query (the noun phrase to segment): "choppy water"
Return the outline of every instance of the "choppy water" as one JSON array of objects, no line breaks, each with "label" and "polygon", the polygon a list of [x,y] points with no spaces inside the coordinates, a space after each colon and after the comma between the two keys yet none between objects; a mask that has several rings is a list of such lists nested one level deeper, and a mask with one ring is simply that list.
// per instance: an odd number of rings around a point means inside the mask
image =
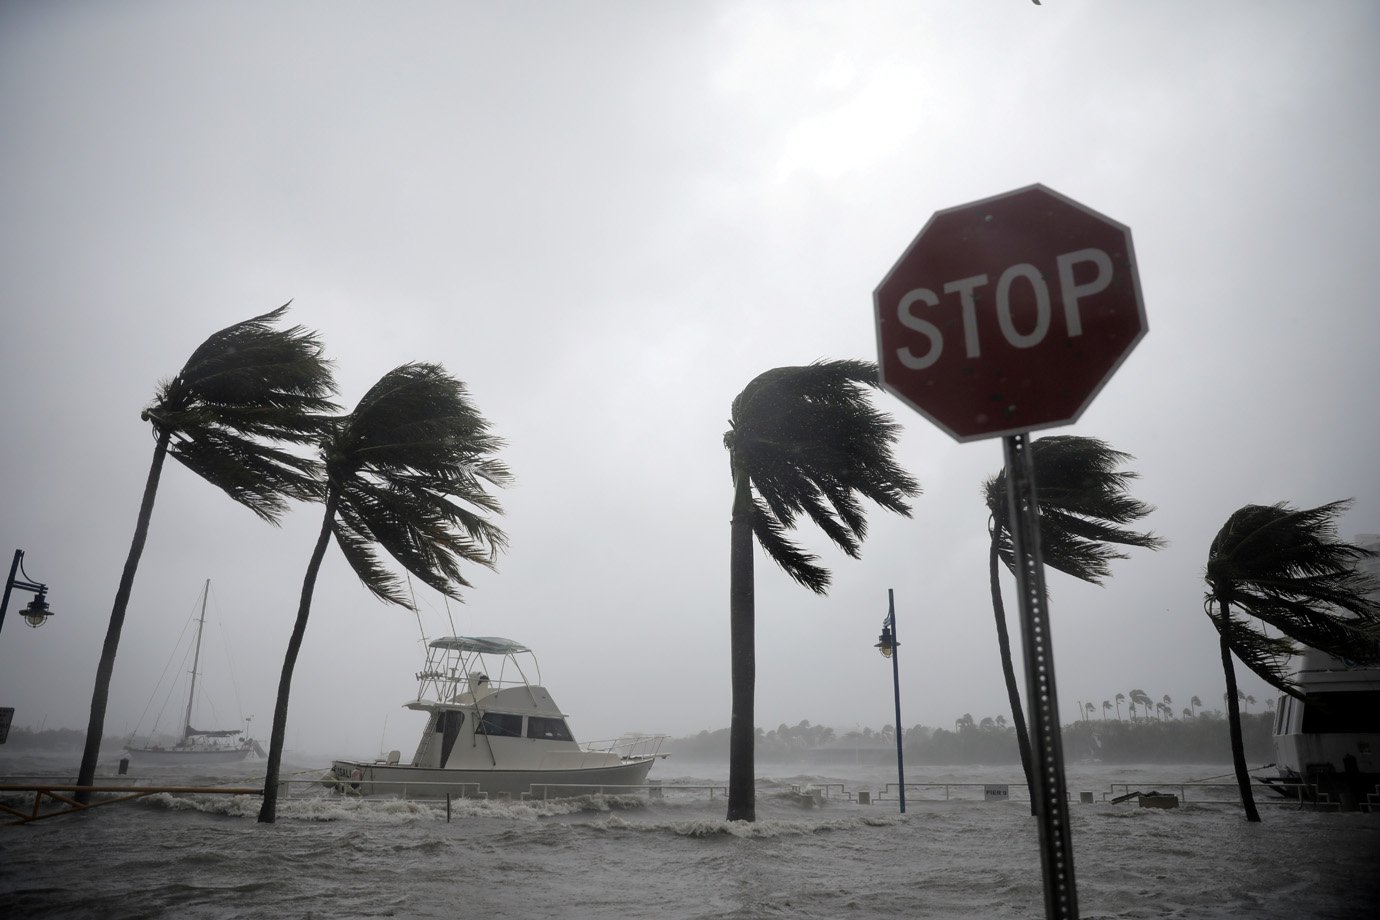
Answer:
[{"label": "choppy water", "polygon": [[[897,815],[894,801],[860,806],[829,789],[830,797],[816,805],[790,793],[792,785],[842,783],[851,791],[877,790],[891,776],[860,767],[848,776],[777,776],[759,781],[756,824],[727,824],[722,795],[671,789],[661,798],[587,798],[540,803],[456,801],[448,824],[444,803],[348,800],[302,786],[281,803],[277,825],[257,824],[257,798],[161,796],[0,831],[0,916],[8,918],[561,918],[838,918],[842,917],[1011,918],[1044,917],[1036,827],[1024,801],[985,802],[968,787],[911,791],[906,816]],[[1258,826],[1245,823],[1238,806],[1190,803],[1171,811],[1100,802],[1112,781],[1146,789],[1222,773],[1227,767],[1134,768],[1073,765],[1068,771],[1079,908],[1084,918],[1373,918],[1380,915],[1380,815],[1322,813],[1271,806]],[[911,782],[1019,782],[1019,769],[958,768],[945,771],[916,767],[907,772]],[[721,767],[665,763],[652,773],[664,783],[723,783]],[[253,784],[263,765],[249,761],[229,780]],[[146,773],[144,779],[181,783],[192,778]],[[1098,804],[1078,804],[1079,791],[1094,791]]]}]

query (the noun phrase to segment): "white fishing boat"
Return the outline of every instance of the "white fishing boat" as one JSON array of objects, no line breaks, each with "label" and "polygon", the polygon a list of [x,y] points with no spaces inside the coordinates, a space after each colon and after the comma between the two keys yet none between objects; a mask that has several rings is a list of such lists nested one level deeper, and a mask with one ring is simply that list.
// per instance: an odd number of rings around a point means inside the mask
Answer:
[{"label": "white fishing boat", "polygon": [[1295,659],[1294,678],[1303,694],[1303,699],[1281,694],[1276,704],[1274,731],[1277,776],[1260,779],[1276,790],[1291,797],[1310,799],[1319,796],[1347,806],[1380,805],[1380,666],[1348,663],[1320,651],[1309,649]]},{"label": "white fishing boat", "polygon": [[[322,781],[327,786],[352,794],[428,798],[474,796],[550,797],[625,791],[644,785],[665,735],[626,735],[614,742],[578,744],[563,714],[541,682],[535,655],[525,646],[506,638],[455,636],[429,641],[426,665],[420,673],[418,695],[403,706],[429,715],[412,760],[404,764],[397,750],[378,761],[337,760]],[[535,682],[529,680],[523,663],[534,670]]]},{"label": "white fishing boat", "polygon": [[264,758],[265,753],[257,741],[248,737],[246,729],[200,729],[193,727],[192,722],[196,707],[201,648],[210,583],[209,578],[205,584],[201,599],[187,702],[180,740],[168,746],[154,744],[136,745],[132,742],[125,748],[132,761],[142,766],[197,766],[241,762],[252,752]]}]

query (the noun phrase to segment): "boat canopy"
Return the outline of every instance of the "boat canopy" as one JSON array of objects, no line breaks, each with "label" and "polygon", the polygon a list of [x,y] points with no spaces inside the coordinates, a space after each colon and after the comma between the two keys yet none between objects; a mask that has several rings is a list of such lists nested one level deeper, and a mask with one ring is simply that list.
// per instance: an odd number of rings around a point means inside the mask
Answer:
[{"label": "boat canopy", "polygon": [[529,648],[513,640],[499,637],[468,637],[458,636],[437,638],[429,643],[428,647],[463,652],[477,652],[483,654],[496,654],[509,655],[530,652]]}]

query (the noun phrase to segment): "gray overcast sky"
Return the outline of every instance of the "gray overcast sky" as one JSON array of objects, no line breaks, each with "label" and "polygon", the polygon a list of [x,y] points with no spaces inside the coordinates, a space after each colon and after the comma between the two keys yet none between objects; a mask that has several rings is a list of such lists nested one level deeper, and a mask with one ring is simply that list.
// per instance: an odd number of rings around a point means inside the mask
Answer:
[{"label": "gray overcast sky", "polygon": [[[210,332],[293,299],[292,320],[319,330],[337,364],[346,407],[386,370],[409,360],[440,361],[462,379],[503,438],[518,484],[504,495],[511,552],[452,610],[459,633],[512,636],[538,650],[546,682],[585,739],[636,729],[685,734],[729,723],[727,580],[730,479],[721,440],[733,396],[762,369],[821,358],[876,357],[871,291],[933,211],[1040,181],[1132,227],[1151,333],[1070,433],[1098,436],[1133,454],[1153,526],[1172,546],[1121,562],[1104,589],[1049,575],[1062,713],[1134,689],[1222,705],[1215,633],[1201,610],[1201,567],[1214,532],[1242,503],[1355,501],[1343,533],[1380,532],[1375,294],[1380,8],[1369,2],[904,2],[260,3],[7,3],[0,7],[0,378],[5,388],[1,549],[25,548],[28,574],[49,584],[56,617],[34,632],[12,613],[0,642],[0,703],[17,706],[17,725],[85,726],[94,671],[154,441],[138,411]],[[835,573],[832,594],[815,598],[763,559],[758,566],[758,724],[809,720],[844,728],[891,723],[890,670],[873,650],[889,587],[897,591],[905,723],[939,725],[1005,711],[987,586],[982,479],[1000,467],[1000,442],[958,445],[885,393],[877,398],[906,425],[900,456],[925,487],[911,521],[877,513],[860,562],[801,532]],[[242,705],[266,737],[277,678],[320,508],[300,507],[274,530],[175,464],[167,467],[117,661],[106,731],[133,730],[207,577],[234,654]],[[320,757],[415,745],[419,716],[399,710],[421,661],[417,618],[371,599],[333,549],[327,558],[294,684],[288,747]],[[428,637],[450,631],[439,597],[419,595]]]}]

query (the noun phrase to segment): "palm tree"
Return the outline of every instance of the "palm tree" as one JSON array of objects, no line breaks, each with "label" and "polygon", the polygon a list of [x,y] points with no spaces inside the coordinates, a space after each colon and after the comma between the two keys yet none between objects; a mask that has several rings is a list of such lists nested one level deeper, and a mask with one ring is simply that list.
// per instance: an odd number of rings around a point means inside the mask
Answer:
[{"label": "palm tree", "polygon": [[459,598],[458,587],[469,587],[459,567],[462,562],[491,567],[508,538],[488,516],[503,513],[489,486],[506,486],[512,478],[505,465],[493,457],[503,442],[489,432],[489,423],[473,408],[464,385],[436,364],[406,364],[384,375],[365,395],[352,413],[335,421],[319,440],[324,467],[323,522],[305,574],[296,620],[289,641],[279,683],[259,822],[274,822],[292,675],[308,620],[316,578],[331,536],[363,585],[381,600],[412,608],[404,583],[382,565],[373,547],[376,543],[420,581],[448,597]]},{"label": "palm tree", "polygon": [[1193,695],[1190,700],[1190,709],[1191,717],[1196,716],[1196,709],[1203,705],[1200,698],[1197,695]]},{"label": "palm tree", "polygon": [[[1135,531],[1126,526],[1142,519],[1154,508],[1132,497],[1127,490],[1138,474],[1118,468],[1132,457],[1094,438],[1061,435],[1036,439],[1030,443],[1039,514],[1040,542],[1045,565],[1099,586],[1111,574],[1110,561],[1127,557],[1117,546],[1160,548],[1164,541],[1150,533]],[[984,482],[984,496],[989,515],[989,577],[1000,657],[1023,767],[1030,789],[1034,789],[1030,744],[1014,668],[999,578],[999,560],[1012,570],[1015,563],[1010,527],[1005,470]]]},{"label": "palm tree", "polygon": [[1107,716],[1107,712],[1112,708],[1112,704],[1110,700],[1104,700],[1102,704],[1102,718],[1105,722]]},{"label": "palm tree", "polygon": [[1151,699],[1145,691],[1138,689],[1134,689],[1130,691],[1129,696],[1132,708],[1132,720],[1134,721],[1134,715],[1136,707],[1140,707],[1141,711],[1145,713],[1145,718],[1148,719],[1152,703]]},{"label": "palm tree", "polygon": [[1169,694],[1165,694],[1162,698],[1162,701],[1165,705],[1166,709],[1172,717],[1172,708],[1173,700]]},{"label": "palm tree", "polygon": [[1192,719],[1194,715],[1193,711],[1189,707],[1185,707],[1181,710],[1183,718],[1188,719]]},{"label": "palm tree", "polygon": [[785,537],[803,513],[838,547],[856,559],[868,525],[860,496],[886,509],[909,517],[908,498],[919,493],[919,485],[893,460],[892,449],[901,427],[869,403],[868,390],[879,385],[875,363],[845,359],[769,370],[753,379],[733,401],[729,431],[724,435],[734,487],[731,526],[730,605],[732,705],[727,820],[755,821],[753,732],[755,681],[754,540],[794,580],[820,595],[827,592],[831,577],[812,555]]},{"label": "palm tree", "polygon": [[95,679],[90,716],[77,784],[88,787],[94,781],[113,667],[134,581],[147,537],[164,462],[169,455],[263,519],[276,524],[289,499],[309,497],[315,491],[315,461],[297,456],[278,444],[307,444],[318,435],[324,416],[336,408],[329,398],[336,386],[316,334],[298,325],[284,330],[274,326],[287,312],[286,306],[222,329],[203,341],[175,377],[160,382],[152,402],[140,416],[152,426],[155,445],[130,549],[119,581]]},{"label": "palm tree", "polygon": [[[1358,562],[1372,555],[1364,548],[1338,539],[1336,522],[1350,502],[1340,501],[1301,511],[1283,503],[1268,506],[1246,505],[1232,514],[1212,541],[1206,567],[1204,609],[1219,633],[1234,767],[1248,822],[1259,821],[1244,756],[1233,655],[1276,690],[1299,695],[1287,669],[1298,642],[1341,657],[1373,658],[1374,642],[1366,633],[1380,626],[1380,601],[1375,600],[1376,581],[1356,567]],[[1281,635],[1266,633],[1267,626]]]},{"label": "palm tree", "polygon": [[1245,695],[1244,698],[1245,708],[1245,712],[1249,714],[1249,706],[1256,703],[1256,698],[1252,695]]},{"label": "palm tree", "polygon": [[1115,698],[1118,722],[1122,719],[1120,708],[1121,704],[1126,700],[1125,694],[1121,693],[1116,693]]},{"label": "palm tree", "polygon": [[1096,708],[1094,703],[1089,702],[1084,705],[1085,713],[1085,721],[1090,720]]}]

